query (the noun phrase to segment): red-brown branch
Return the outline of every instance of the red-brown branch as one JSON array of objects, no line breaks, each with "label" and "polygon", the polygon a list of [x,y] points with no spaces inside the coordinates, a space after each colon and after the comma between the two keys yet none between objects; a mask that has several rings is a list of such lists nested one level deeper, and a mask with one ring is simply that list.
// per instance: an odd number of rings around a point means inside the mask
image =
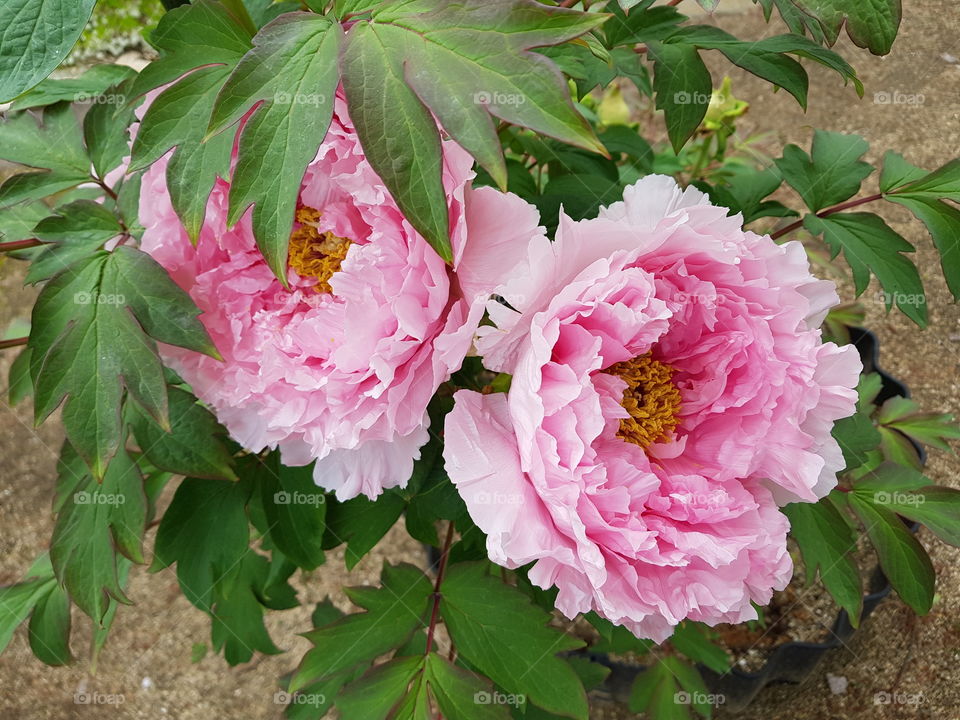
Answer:
[{"label": "red-brown branch", "polygon": [[[830,215],[883,198],[882,192],[868,196],[848,201],[815,213],[817,217],[826,217]],[[803,225],[803,218],[802,218],[770,234],[771,239],[777,239],[799,228]]]},{"label": "red-brown branch", "polygon": [[454,524],[451,520],[449,524],[443,547],[441,553],[434,589],[433,598],[433,605],[427,637],[426,646],[426,655],[431,652],[433,644],[435,630],[439,614],[439,608],[441,597],[440,589],[445,574],[449,553],[453,538],[454,530]]}]

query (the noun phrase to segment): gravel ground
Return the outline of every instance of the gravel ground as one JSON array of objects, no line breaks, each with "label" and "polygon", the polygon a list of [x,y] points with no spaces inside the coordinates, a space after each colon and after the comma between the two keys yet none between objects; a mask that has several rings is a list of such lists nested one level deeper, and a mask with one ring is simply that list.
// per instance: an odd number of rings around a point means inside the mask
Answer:
[{"label": "gravel ground", "polygon": [[[340,607],[349,607],[339,587],[374,582],[385,557],[423,563],[418,546],[397,530],[351,573],[343,572],[342,558],[333,552],[327,566],[300,581],[304,608],[269,615],[267,623],[277,645],[288,652],[231,669],[216,655],[191,663],[192,646],[209,640],[209,620],[184,600],[171,571],[152,576],[139,569],[132,573],[129,595],[135,604],[120,611],[94,677],[84,662],[62,669],[49,669],[31,656],[24,630],[19,630],[0,660],[0,718],[31,720],[113,717],[122,720],[166,717],[189,720],[213,717],[280,718],[282,708],[274,702],[277,677],[291,670],[310,643],[296,634],[309,628],[310,604],[329,594]],[[916,164],[930,169],[955,156],[960,145],[960,41],[956,39],[960,8],[947,0],[905,0],[903,29],[890,58],[878,60],[841,42],[840,50],[858,68],[867,88],[862,101],[833,74],[811,67],[810,110],[805,116],[786,93],[771,94],[764,84],[711,57],[715,80],[730,73],[736,95],[752,103],[740,127],[742,137],[766,132],[758,147],[772,153],[785,141],[808,146],[812,127],[860,133],[871,142],[870,161],[877,161],[886,149],[896,149]],[[845,648],[833,651],[803,685],[767,687],[747,710],[737,716],[746,720],[862,720],[912,718],[960,720],[960,551],[943,545],[923,530],[921,540],[930,550],[938,575],[938,594],[931,614],[918,619],[895,597],[884,602]],[[920,334],[899,314],[886,315],[873,287],[864,295],[869,325],[881,338],[881,364],[907,383],[923,408],[960,414],[960,314],[940,276],[936,254],[922,226],[900,207],[877,207],[892,226],[914,244],[927,291],[931,326]],[[35,431],[28,406],[11,408],[0,406],[0,584],[15,582],[49,540],[52,529],[51,502],[55,462],[63,431],[54,419]],[[0,328],[28,316],[34,293],[21,287],[22,273],[12,262],[0,266]],[[745,38],[759,38],[782,30],[766,26],[758,10],[742,0],[721,0],[721,13],[711,20]],[[960,487],[960,459],[934,450],[927,469],[934,481]],[[89,641],[88,622],[75,612],[74,652],[82,656]],[[621,720],[631,715],[598,702],[592,717]],[[875,93],[913,95],[913,104],[875,103]],[[87,692],[111,705],[75,703],[75,694]],[[5,377],[14,352],[0,352],[0,377]],[[864,191],[872,191],[877,179],[870,178]],[[720,707],[719,718],[733,716]]]}]

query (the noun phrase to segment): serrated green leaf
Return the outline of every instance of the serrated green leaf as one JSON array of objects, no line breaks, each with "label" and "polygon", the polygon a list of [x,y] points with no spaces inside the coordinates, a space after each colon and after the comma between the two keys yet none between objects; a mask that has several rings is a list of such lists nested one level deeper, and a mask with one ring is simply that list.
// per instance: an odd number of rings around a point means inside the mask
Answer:
[{"label": "serrated green leaf", "polygon": [[948,199],[960,202],[960,159],[950,161],[936,170],[921,177],[917,178],[906,184],[899,185],[894,191],[896,195],[931,200]]},{"label": "serrated green leaf", "polygon": [[41,202],[23,202],[0,210],[0,242],[11,242],[34,238],[33,230],[37,223],[49,215],[50,211],[48,207]]},{"label": "serrated green leaf", "polygon": [[372,720],[385,720],[408,692],[410,684],[418,674],[423,672],[426,658],[422,656],[414,656],[391,660],[374,668],[352,683],[343,688],[335,702],[343,718],[361,718]]},{"label": "serrated green leaf", "polygon": [[314,648],[307,652],[290,683],[290,691],[296,691],[310,683],[370,661],[402,645],[414,631],[425,626],[429,599],[433,590],[430,581],[420,570],[409,565],[402,564],[395,566],[385,565],[381,576],[382,588],[351,588],[347,591],[352,601],[367,612],[348,615],[329,625],[307,633],[306,637],[314,643]]},{"label": "serrated green leaf", "polygon": [[839,606],[846,610],[852,625],[858,626],[862,609],[863,594],[859,571],[852,554],[856,547],[856,537],[833,504],[825,499],[815,503],[790,503],[782,509],[790,521],[792,537],[797,541],[803,558],[808,585],[818,571],[822,582]]},{"label": "serrated green leaf", "polygon": [[34,608],[56,583],[51,569],[49,576],[25,580],[21,582],[10,586],[0,587],[0,653],[7,647],[17,627],[26,620]]},{"label": "serrated green leaf", "polygon": [[960,439],[960,427],[951,414],[923,413],[916,403],[907,398],[895,396],[884,402],[877,414],[877,419],[880,424],[898,431],[918,441],[945,451],[950,451],[950,446],[946,441],[950,439]]},{"label": "serrated green leaf", "polygon": [[121,83],[134,75],[135,71],[127,66],[108,64],[96,64],[77,77],[63,78],[46,78],[30,90],[17,97],[10,105],[10,111],[16,111],[29,108],[44,107],[61,101],[76,102],[83,102],[104,94],[110,88]]},{"label": "serrated green leaf", "polygon": [[249,661],[255,651],[265,654],[277,654],[281,652],[273,643],[265,627],[263,618],[265,610],[258,597],[266,583],[269,571],[269,562],[262,556],[248,548],[239,565],[239,570],[235,577],[231,572],[228,578],[216,582],[212,611],[211,644],[215,651],[223,650],[227,664],[235,665]]},{"label": "serrated green leaf", "polygon": [[630,710],[634,712],[646,711],[647,715],[658,720],[687,720],[689,715],[685,704],[675,702],[680,688],[676,677],[666,663],[666,657],[638,674],[632,686],[628,703]]},{"label": "serrated green leaf", "polygon": [[926,614],[932,606],[935,588],[935,573],[930,559],[925,550],[897,516],[885,507],[876,505],[864,499],[858,494],[852,493],[849,497],[850,506],[864,524],[868,536],[876,551],[881,568],[903,601],[919,615]]},{"label": "serrated green leaf", "polygon": [[712,92],[712,79],[695,46],[686,44],[653,42],[648,45],[649,54],[654,59],[654,80],[653,85],[656,95],[656,107],[664,111],[668,134],[674,151],[679,152],[686,142],[694,133],[705,116]]},{"label": "serrated green leaf", "polygon": [[545,625],[549,618],[548,614],[532,605],[522,593],[487,574],[487,563],[465,563],[451,566],[441,588],[441,613],[449,633],[460,654],[496,683],[510,693],[526,695],[529,701],[549,711],[565,717],[586,719],[588,713],[586,696],[579,678],[565,661],[555,654],[582,646],[580,641]]},{"label": "serrated green leaf", "polygon": [[901,19],[901,0],[865,0],[855,3],[850,3],[843,0],[792,0],[800,9],[817,20],[829,44],[833,45],[837,40],[841,28],[846,22],[846,31],[851,40],[858,46],[867,49],[875,55],[886,55],[890,50],[897,35]]},{"label": "serrated green leaf", "polygon": [[927,228],[940,254],[941,267],[948,286],[956,300],[960,300],[960,211],[954,206],[941,201],[897,192],[897,193],[885,195],[886,200],[902,205],[910,210]]},{"label": "serrated green leaf", "polygon": [[123,230],[113,213],[99,203],[87,200],[79,200],[57,208],[57,214],[45,218],[36,225],[34,233],[37,238],[50,244],[37,254],[30,266],[25,279],[28,284],[45,280],[69,267],[76,262],[87,259],[107,242],[121,234]]},{"label": "serrated green leaf", "polygon": [[192,604],[209,613],[214,601],[214,589],[217,584],[236,577],[249,546],[249,528],[245,510],[249,489],[245,484],[218,480],[187,478],[181,482],[160,524],[156,537],[154,561],[151,570],[157,570],[176,563],[178,580],[183,593]]},{"label": "serrated green leaf", "polygon": [[2,124],[3,143],[0,147],[0,158],[29,167],[47,169],[89,178],[90,162],[84,149],[80,127],[72,107],[67,103],[59,103],[45,108],[40,125],[29,112],[12,113]]},{"label": "serrated green leaf", "polygon": [[923,286],[915,264],[903,253],[915,251],[913,246],[894,231],[878,216],[868,213],[837,213],[822,217],[807,214],[804,219],[804,227],[816,236],[821,234],[835,256],[842,249],[853,274],[857,295],[861,294],[868,285],[871,272],[876,276],[884,290],[883,299],[888,309],[895,305],[921,327],[926,327],[927,307]]},{"label": "serrated green leaf", "polygon": [[453,664],[436,653],[431,653],[426,657],[425,680],[444,718],[469,718],[473,720],[506,720],[511,717],[507,703],[498,702],[500,693],[494,696],[494,687],[487,679]]},{"label": "serrated green leaf", "polygon": [[91,477],[71,444],[65,442],[58,465],[57,504],[58,515],[50,547],[50,559],[59,581],[65,586],[73,602],[92,618],[97,626],[101,624],[111,598],[123,603],[129,603],[119,583],[116,549],[135,562],[143,562],[142,538],[146,522],[146,502],[142,477],[136,465],[124,451],[119,452],[109,465],[101,483]]},{"label": "serrated green leaf", "polygon": [[843,454],[846,470],[853,470],[867,462],[867,454],[880,444],[881,438],[868,413],[858,412],[853,415],[836,422],[833,427],[832,434],[839,444]]},{"label": "serrated green leaf", "polygon": [[34,86],[52,72],[72,49],[91,14],[96,0],[8,0],[0,6],[0,102],[9,101]]},{"label": "serrated green leaf", "polygon": [[609,46],[624,45],[632,45],[660,40],[672,34],[681,22],[688,19],[674,7],[669,5],[652,6],[651,0],[644,0],[640,2],[631,2],[628,7],[621,2],[620,7],[607,7],[613,16],[605,25],[603,30]]},{"label": "serrated green leaf", "polygon": [[84,142],[95,172],[98,178],[102,179],[118,167],[129,154],[129,126],[135,121],[135,109],[140,103],[126,101],[132,82],[128,81],[109,89],[105,95],[98,97],[99,102],[94,103],[85,114],[83,125]]},{"label": "serrated green leaf", "polygon": [[178,388],[169,388],[168,394],[170,430],[166,431],[136,405],[128,406],[128,421],[142,451],[156,467],[173,473],[192,477],[229,480],[238,479],[232,468],[232,459],[223,442],[226,432],[209,411],[200,405],[190,393]]},{"label": "serrated green leaf", "polygon": [[788,145],[783,152],[783,157],[775,161],[785,181],[796,190],[810,210],[815,212],[848,199],[858,191],[862,182],[874,169],[860,159],[870,146],[860,136],[817,130],[816,129],[810,155],[795,145]]},{"label": "serrated green leaf", "polygon": [[880,190],[884,193],[889,193],[922,178],[927,175],[926,171],[906,161],[901,154],[888,150],[883,157],[883,165],[879,181]]}]

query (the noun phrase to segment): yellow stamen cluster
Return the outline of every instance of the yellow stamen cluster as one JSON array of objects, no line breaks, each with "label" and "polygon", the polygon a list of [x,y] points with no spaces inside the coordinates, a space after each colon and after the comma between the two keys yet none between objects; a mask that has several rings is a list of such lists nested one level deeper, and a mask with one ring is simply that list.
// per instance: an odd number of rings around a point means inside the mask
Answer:
[{"label": "yellow stamen cluster", "polygon": [[313,290],[327,293],[331,292],[330,279],[340,268],[352,243],[349,239],[338,237],[329,232],[320,233],[317,226],[321,213],[315,209],[303,206],[296,211],[296,220],[299,226],[291,234],[288,253],[288,265],[302,277],[315,277],[318,281]]},{"label": "yellow stamen cluster", "polygon": [[627,383],[621,403],[631,417],[621,419],[618,437],[645,448],[654,443],[667,440],[679,421],[678,415],[682,396],[672,380],[674,369],[669,365],[653,359],[651,353],[647,354],[609,366],[604,372],[618,376]]}]

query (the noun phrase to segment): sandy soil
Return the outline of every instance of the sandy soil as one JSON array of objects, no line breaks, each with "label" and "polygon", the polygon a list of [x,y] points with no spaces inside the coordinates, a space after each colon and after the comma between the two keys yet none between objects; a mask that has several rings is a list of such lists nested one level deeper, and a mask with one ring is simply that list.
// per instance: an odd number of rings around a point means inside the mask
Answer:
[{"label": "sandy soil", "polygon": [[[94,677],[83,661],[65,669],[49,669],[32,657],[23,629],[0,658],[0,718],[31,720],[113,717],[123,720],[164,717],[198,720],[212,717],[279,718],[282,708],[274,702],[277,677],[291,670],[310,643],[296,635],[308,629],[311,604],[329,594],[340,607],[348,607],[339,586],[375,581],[384,558],[422,560],[418,547],[398,530],[349,574],[342,571],[342,559],[333,553],[327,566],[300,581],[304,607],[270,615],[267,623],[277,645],[288,652],[231,669],[216,655],[191,663],[192,645],[209,641],[209,620],[182,598],[172,571],[150,576],[140,570],[133,572],[129,593],[136,605],[121,610]],[[783,141],[808,146],[812,127],[862,133],[872,144],[869,160],[876,161],[887,148],[899,151],[914,163],[931,169],[956,155],[960,142],[960,40],[960,8],[947,0],[906,0],[904,26],[890,59],[876,59],[843,43],[840,51],[857,66],[867,88],[863,101],[829,72],[811,67],[810,110],[805,116],[786,93],[771,94],[763,83],[731,67],[720,58],[710,58],[716,81],[730,73],[736,95],[753,103],[740,134],[769,133],[759,146],[772,154]],[[895,597],[883,603],[846,648],[832,652],[804,685],[768,687],[740,717],[751,720],[868,720],[894,718],[960,720],[960,555],[924,531],[920,538],[930,549],[938,575],[938,594],[932,613],[918,619]],[[960,414],[960,310],[952,301],[939,273],[937,256],[922,226],[900,207],[871,207],[915,245],[927,292],[931,327],[919,334],[901,314],[886,316],[873,288],[864,296],[870,326],[881,336],[882,366],[908,383],[922,407]],[[50,509],[56,456],[63,432],[54,420],[35,431],[28,406],[9,408],[4,402],[0,412],[0,584],[15,582],[49,541],[52,525]],[[0,267],[0,328],[28,315],[34,293],[21,287],[22,274],[12,262]],[[766,26],[758,10],[739,0],[720,0],[727,11],[710,20],[744,38],[759,38],[782,30]],[[934,450],[927,471],[936,482],[960,486],[960,459]],[[923,94],[920,105],[875,104],[874,93]],[[82,657],[89,640],[88,620],[75,612],[74,652]],[[99,693],[101,701],[115,695],[113,705],[78,704],[73,700],[77,692]],[[592,712],[595,718],[627,718],[629,714],[599,702]],[[846,679],[846,691],[833,694],[827,676]],[[4,377],[15,352],[0,352],[0,377]],[[869,192],[877,179],[865,183]]]}]

